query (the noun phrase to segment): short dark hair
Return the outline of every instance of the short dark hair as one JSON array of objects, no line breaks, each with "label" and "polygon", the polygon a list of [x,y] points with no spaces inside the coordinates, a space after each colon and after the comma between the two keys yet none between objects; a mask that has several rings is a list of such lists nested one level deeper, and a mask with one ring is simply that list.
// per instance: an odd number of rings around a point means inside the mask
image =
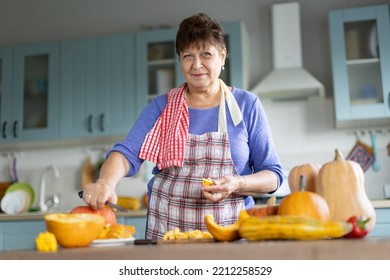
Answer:
[{"label": "short dark hair", "polygon": [[199,13],[185,19],[180,23],[178,31],[176,37],[176,52],[179,56],[181,52],[189,47],[194,44],[199,47],[207,43],[210,43],[214,45],[222,48],[226,48],[223,31],[223,27],[216,19],[212,18],[207,15],[203,13]]}]

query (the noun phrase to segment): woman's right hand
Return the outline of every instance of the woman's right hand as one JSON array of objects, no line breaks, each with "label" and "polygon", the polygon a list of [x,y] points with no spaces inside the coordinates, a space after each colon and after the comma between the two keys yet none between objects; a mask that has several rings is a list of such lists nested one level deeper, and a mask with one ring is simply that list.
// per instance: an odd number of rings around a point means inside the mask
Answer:
[{"label": "woman's right hand", "polygon": [[112,201],[110,202],[116,203],[118,198],[115,192],[115,188],[118,182],[128,173],[129,169],[129,165],[126,159],[123,155],[118,152],[112,152],[104,162],[100,170],[99,175],[99,179],[94,183],[86,184],[83,188],[84,197],[84,201],[91,207],[96,210],[104,207],[107,201]]},{"label": "woman's right hand", "polygon": [[112,186],[105,182],[104,181],[103,179],[99,179],[94,183],[90,183],[84,186],[83,191],[84,195],[83,198],[86,203],[92,208],[96,210],[104,207],[107,201],[112,201],[110,202],[116,203],[118,198],[115,192],[115,186]]}]

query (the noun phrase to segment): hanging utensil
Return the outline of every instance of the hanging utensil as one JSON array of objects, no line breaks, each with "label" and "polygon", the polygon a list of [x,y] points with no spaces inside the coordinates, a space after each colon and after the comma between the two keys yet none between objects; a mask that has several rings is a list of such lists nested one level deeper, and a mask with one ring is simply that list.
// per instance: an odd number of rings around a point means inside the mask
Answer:
[{"label": "hanging utensil", "polygon": [[357,136],[356,142],[354,146],[345,159],[350,160],[357,162],[362,168],[365,173],[372,165],[374,161],[374,152],[372,148],[368,145],[362,141],[361,141],[359,137]]},{"label": "hanging utensil", "polygon": [[378,153],[377,155],[376,140],[376,135],[374,131],[373,131],[369,134],[371,134],[371,143],[374,154],[374,161],[372,167],[373,170],[375,171],[379,171],[380,169],[380,165],[378,160],[377,157]]}]

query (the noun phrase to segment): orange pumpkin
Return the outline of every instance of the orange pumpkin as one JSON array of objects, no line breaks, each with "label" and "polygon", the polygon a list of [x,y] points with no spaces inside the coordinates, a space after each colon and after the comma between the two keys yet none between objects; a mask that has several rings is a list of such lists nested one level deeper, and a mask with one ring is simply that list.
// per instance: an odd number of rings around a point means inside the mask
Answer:
[{"label": "orange pumpkin", "polygon": [[92,208],[88,206],[78,206],[73,208],[70,212],[70,214],[95,214],[101,216],[105,219],[106,224],[110,224],[113,225],[117,223],[116,216],[113,210],[109,207],[105,207],[95,210]]},{"label": "orange pumpkin", "polygon": [[336,148],[334,160],[323,165],[319,172],[317,180],[317,192],[326,199],[329,206],[332,220],[345,222],[352,216],[357,216],[370,219],[366,226],[369,232],[374,228],[376,220],[376,215],[375,210],[366,193],[364,183],[364,173],[360,165],[356,162],[349,160],[345,160],[341,152]]},{"label": "orange pumpkin", "polygon": [[300,176],[305,176],[306,180],[306,191],[316,192],[316,181],[318,173],[321,167],[321,165],[314,163],[307,163],[300,165],[296,166],[290,170],[288,177],[288,181],[291,193],[302,190],[301,189],[300,182]]},{"label": "orange pumpkin", "polygon": [[[323,197],[316,193],[309,191],[297,191],[290,194],[281,200],[278,209],[278,215],[297,215],[309,217],[322,221],[330,221],[330,212],[329,207],[327,201]],[[301,176],[301,184],[304,189],[304,183],[303,176]]]},{"label": "orange pumpkin", "polygon": [[55,235],[58,244],[65,248],[82,247],[86,247],[97,237],[104,227],[105,223],[105,219],[101,216],[94,214],[65,214],[54,213],[50,214],[46,214],[44,218],[47,230]]}]

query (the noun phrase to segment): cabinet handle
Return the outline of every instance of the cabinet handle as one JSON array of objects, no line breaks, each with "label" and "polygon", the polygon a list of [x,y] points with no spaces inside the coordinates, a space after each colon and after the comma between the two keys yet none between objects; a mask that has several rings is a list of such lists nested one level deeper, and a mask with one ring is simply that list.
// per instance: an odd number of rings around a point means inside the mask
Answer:
[{"label": "cabinet handle", "polygon": [[15,120],[13,126],[13,134],[14,138],[17,138],[18,137],[17,132],[17,128],[18,122],[19,121]]},{"label": "cabinet handle", "polygon": [[99,117],[99,127],[101,132],[104,132],[104,113],[101,113]]},{"label": "cabinet handle", "polygon": [[92,133],[92,120],[93,116],[91,115],[88,116],[87,125],[87,131],[90,133]]},{"label": "cabinet handle", "polygon": [[2,134],[4,139],[8,138],[7,137],[6,132],[7,121],[4,121],[2,127]]}]

